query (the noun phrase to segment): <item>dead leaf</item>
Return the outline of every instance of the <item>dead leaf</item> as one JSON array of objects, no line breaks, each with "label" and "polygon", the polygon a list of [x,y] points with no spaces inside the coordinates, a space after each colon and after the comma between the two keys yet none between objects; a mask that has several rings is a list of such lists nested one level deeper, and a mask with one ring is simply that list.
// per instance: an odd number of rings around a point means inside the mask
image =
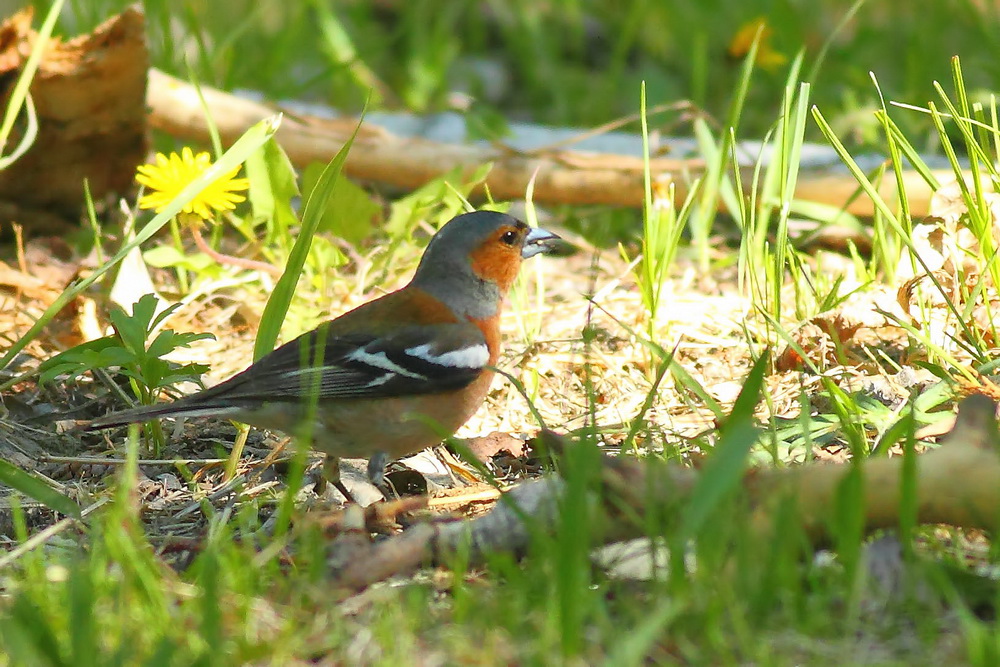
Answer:
[{"label": "dead leaf", "polygon": [[506,452],[515,457],[525,456],[527,452],[524,441],[508,433],[496,431],[484,436],[472,438],[463,441],[479,462],[488,463],[495,456],[502,452]]}]

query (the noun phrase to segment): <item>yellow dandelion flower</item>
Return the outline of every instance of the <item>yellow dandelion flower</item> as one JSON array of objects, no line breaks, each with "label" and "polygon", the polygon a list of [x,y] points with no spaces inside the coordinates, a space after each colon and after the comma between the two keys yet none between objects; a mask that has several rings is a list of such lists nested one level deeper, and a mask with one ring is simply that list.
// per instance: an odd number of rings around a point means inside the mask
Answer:
[{"label": "yellow dandelion flower", "polygon": [[[155,164],[145,164],[137,168],[136,180],[149,191],[138,201],[141,209],[154,209],[158,214],[187,186],[206,171],[213,164],[207,151],[194,154],[190,147],[184,147],[180,155],[173,153],[167,156],[159,152],[155,158]],[[236,204],[245,201],[245,196],[237,193],[248,189],[249,183],[246,178],[234,178],[240,169],[237,167],[208,186],[183,208],[183,213],[193,214],[206,221],[213,217],[213,209],[217,211],[232,210]]]},{"label": "yellow dandelion flower", "polygon": [[728,56],[734,59],[742,59],[749,51],[759,31],[760,35],[756,54],[755,63],[767,70],[774,70],[787,62],[787,56],[773,48],[771,41],[773,34],[773,30],[764,17],[758,17],[742,25],[731,40],[727,50]]}]

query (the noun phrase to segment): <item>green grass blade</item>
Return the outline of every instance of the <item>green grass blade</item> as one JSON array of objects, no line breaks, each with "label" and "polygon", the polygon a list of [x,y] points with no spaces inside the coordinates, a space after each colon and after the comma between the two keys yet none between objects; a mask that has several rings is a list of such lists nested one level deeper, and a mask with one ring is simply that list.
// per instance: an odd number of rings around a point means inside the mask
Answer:
[{"label": "green grass blade", "polygon": [[1,632],[11,649],[10,654],[16,661],[12,664],[37,665],[61,667],[70,665],[63,658],[60,651],[61,643],[53,626],[53,619],[44,613],[37,592],[20,592],[9,608],[8,617]]},{"label": "green grass blade", "polygon": [[705,465],[693,491],[682,523],[681,534],[689,538],[696,536],[708,518],[726,496],[739,482],[742,477],[750,449],[758,438],[758,431],[753,425],[755,407],[759,401],[767,367],[767,355],[761,355],[752,368],[736,401],[731,412],[721,430],[719,441],[710,459]]},{"label": "green grass blade", "polygon": [[[965,318],[958,311],[953,302],[948,296],[948,291],[944,289],[934,271],[929,267],[898,218],[882,197],[875,186],[854,160],[844,145],[836,135],[818,108],[813,105],[812,110],[814,119],[825,137],[838,154],[845,165],[872,201],[878,212],[882,214],[886,222],[910,251],[939,293],[945,297],[945,303],[955,316],[957,324],[969,340],[975,339]],[[932,117],[937,123],[941,123],[941,115],[932,107]],[[946,136],[942,136],[942,142],[946,149],[951,148]],[[968,195],[967,187],[963,187],[963,196]],[[939,132],[944,132],[943,126],[939,126]],[[959,179],[960,186],[964,186],[964,181]],[[955,158],[952,163],[958,164]],[[906,323],[900,323],[904,328]]]},{"label": "green grass blade", "polygon": [[11,94],[0,128],[0,151],[4,150],[21,109],[27,99],[30,85],[37,71],[40,61],[46,50],[53,30],[61,12],[65,0],[56,0],[52,5],[41,27],[38,32],[28,59],[24,66]]},{"label": "green grass blade", "polygon": [[76,518],[81,517],[81,508],[75,501],[47,484],[39,478],[23,470],[4,460],[0,459],[0,483],[9,486],[42,503],[47,507],[60,513]]},{"label": "green grass blade", "polygon": [[303,211],[301,228],[295,243],[289,255],[283,274],[279,279],[265,307],[255,342],[254,359],[258,359],[273,350],[278,338],[315,233],[327,208],[337,180],[341,177],[342,170],[350,149],[361,125],[360,121],[354,132],[324,170],[312,191]]},{"label": "green grass blade", "polygon": [[[930,189],[934,191],[941,189],[940,182],[916,149],[895,122],[886,116],[884,120],[885,127],[892,137],[893,143],[902,153],[911,166],[927,184]],[[876,118],[880,112],[876,111]]]},{"label": "green grass blade", "polygon": [[649,664],[648,656],[652,648],[661,641],[665,632],[673,622],[677,620],[684,610],[684,606],[673,599],[661,600],[658,606],[645,616],[641,623],[624,635],[603,664],[607,667],[612,667],[626,665],[640,665]]},{"label": "green grass blade", "polygon": [[0,171],[7,168],[27,152],[29,148],[33,145],[38,133],[39,125],[36,110],[30,94],[25,97],[24,104],[26,119],[25,129],[21,139],[10,155],[0,157]]},{"label": "green grass blade", "polygon": [[66,583],[68,600],[70,644],[74,663],[82,667],[96,664],[99,648],[97,621],[93,612],[97,597],[94,582],[94,570],[87,559],[80,558]]}]

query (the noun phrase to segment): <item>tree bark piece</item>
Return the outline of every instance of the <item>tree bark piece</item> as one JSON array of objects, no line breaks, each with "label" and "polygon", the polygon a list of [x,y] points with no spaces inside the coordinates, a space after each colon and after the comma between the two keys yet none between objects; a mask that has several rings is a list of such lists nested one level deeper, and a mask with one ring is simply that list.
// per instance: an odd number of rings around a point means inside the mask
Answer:
[{"label": "tree bark piece", "polygon": [[[145,160],[147,145],[145,101],[148,64],[144,17],[138,8],[130,8],[99,26],[93,33],[64,42],[51,39],[29,90],[38,113],[39,131],[35,142],[13,167],[0,172],[1,222],[20,222],[31,232],[55,232],[62,217],[77,220],[84,204],[84,180],[88,182],[91,194],[97,201],[109,193],[125,193],[133,187],[134,168]],[[38,35],[31,29],[31,9],[20,12],[0,25],[0,75],[6,83],[5,103]],[[21,137],[15,135],[5,149],[8,153]]]}]

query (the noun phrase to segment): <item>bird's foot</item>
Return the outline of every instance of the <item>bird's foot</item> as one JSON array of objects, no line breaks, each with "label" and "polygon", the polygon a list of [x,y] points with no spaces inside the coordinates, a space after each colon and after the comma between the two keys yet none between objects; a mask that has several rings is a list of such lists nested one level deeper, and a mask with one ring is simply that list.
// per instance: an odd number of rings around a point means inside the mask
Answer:
[{"label": "bird's foot", "polygon": [[327,455],[322,467],[322,473],[316,483],[314,489],[319,496],[325,493],[327,484],[332,485],[345,499],[347,503],[358,504],[354,496],[346,487],[341,480],[340,471],[339,459],[333,456]]},{"label": "bird's foot", "polygon": [[377,488],[382,489],[386,483],[385,471],[386,467],[390,461],[389,455],[383,451],[376,451],[370,456],[367,467],[367,472],[369,479]]}]

